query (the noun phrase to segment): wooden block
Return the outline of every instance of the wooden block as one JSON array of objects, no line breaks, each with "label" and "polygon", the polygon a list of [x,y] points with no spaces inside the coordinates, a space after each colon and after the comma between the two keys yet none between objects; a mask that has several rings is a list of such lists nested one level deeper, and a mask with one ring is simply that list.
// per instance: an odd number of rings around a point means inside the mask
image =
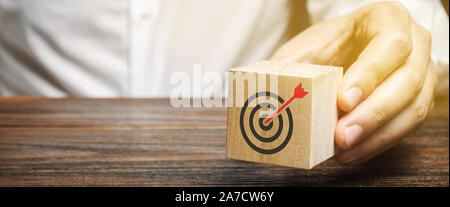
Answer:
[{"label": "wooden block", "polygon": [[333,156],[337,149],[334,144],[334,130],[338,118],[337,101],[338,87],[343,75],[343,69],[339,67],[292,63],[282,63],[270,61],[263,61],[251,65],[230,69],[227,117],[227,158],[255,162],[309,169]]}]

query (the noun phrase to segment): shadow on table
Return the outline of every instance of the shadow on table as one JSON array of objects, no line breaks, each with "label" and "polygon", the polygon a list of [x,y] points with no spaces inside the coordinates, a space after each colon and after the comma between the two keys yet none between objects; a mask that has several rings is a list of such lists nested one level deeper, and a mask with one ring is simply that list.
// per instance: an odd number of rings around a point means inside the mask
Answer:
[{"label": "shadow on table", "polygon": [[[418,180],[414,180],[414,176],[420,173],[421,169],[415,162],[419,160],[410,159],[416,157],[420,158],[418,149],[412,148],[406,141],[402,143],[373,159],[363,164],[356,166],[348,166],[342,165],[331,159],[311,170],[306,170],[252,163],[237,161],[230,161],[238,165],[246,165],[235,169],[224,169],[223,176],[217,176],[216,184],[220,185],[224,184],[233,186],[237,185],[242,186],[402,186],[417,185]],[[415,182],[407,182],[410,180]]]}]

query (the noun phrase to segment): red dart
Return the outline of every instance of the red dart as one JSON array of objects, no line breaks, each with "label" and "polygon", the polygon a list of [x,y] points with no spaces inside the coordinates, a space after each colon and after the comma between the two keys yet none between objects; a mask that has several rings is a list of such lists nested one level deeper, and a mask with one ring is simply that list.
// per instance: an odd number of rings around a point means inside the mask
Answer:
[{"label": "red dart", "polygon": [[307,95],[309,93],[306,91],[302,88],[302,83],[301,83],[295,88],[294,95],[286,102],[274,113],[267,119],[263,122],[266,124],[267,124],[277,115],[289,104],[296,98],[298,98],[300,99]]}]

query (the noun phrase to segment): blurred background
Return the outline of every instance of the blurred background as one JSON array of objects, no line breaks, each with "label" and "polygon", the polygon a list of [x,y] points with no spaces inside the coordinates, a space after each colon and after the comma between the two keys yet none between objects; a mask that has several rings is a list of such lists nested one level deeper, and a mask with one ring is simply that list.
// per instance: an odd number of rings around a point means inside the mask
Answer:
[{"label": "blurred background", "polygon": [[[229,68],[266,59],[281,45],[312,24],[337,17],[355,10],[374,1],[341,0],[337,1],[325,0],[308,1],[302,0],[281,0],[277,1],[259,0],[242,1],[238,0],[219,1],[199,0],[182,1],[102,0],[39,0],[0,0],[0,96],[93,97],[168,97],[175,86],[170,84],[170,79],[174,73],[182,71],[192,78],[193,65],[200,64],[202,73],[213,72],[223,76]],[[448,38],[448,0],[424,0],[420,1],[401,1],[408,9],[417,22],[432,32],[434,39]],[[440,72],[439,90],[441,95],[448,94],[448,46],[438,41],[433,41],[433,54]],[[225,81],[212,87],[226,95]]]}]

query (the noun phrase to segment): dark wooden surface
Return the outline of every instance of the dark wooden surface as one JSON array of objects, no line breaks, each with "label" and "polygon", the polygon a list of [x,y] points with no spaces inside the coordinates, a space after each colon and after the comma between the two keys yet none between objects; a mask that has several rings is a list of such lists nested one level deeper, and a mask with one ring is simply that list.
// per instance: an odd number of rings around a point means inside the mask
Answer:
[{"label": "dark wooden surface", "polygon": [[331,159],[311,170],[305,170],[230,160],[225,159],[226,127],[226,108],[173,108],[168,104],[168,100],[96,99],[52,99],[19,97],[17,98],[0,98],[0,186],[449,186],[449,135],[448,100],[439,101],[435,110],[422,126],[403,140],[399,145],[378,157],[360,166],[342,166]]}]

